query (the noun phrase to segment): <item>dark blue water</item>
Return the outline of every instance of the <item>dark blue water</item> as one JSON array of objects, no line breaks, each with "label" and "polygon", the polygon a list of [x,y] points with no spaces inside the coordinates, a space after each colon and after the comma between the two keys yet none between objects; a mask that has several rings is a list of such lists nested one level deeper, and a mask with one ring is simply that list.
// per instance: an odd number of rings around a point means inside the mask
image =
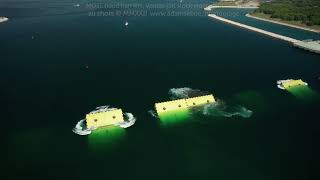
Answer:
[{"label": "dark blue water", "polygon": [[[316,179],[319,145],[319,100],[304,101],[294,95],[276,88],[276,81],[280,79],[301,78],[309,83],[310,88],[316,93],[320,91],[319,79],[320,59],[318,55],[295,48],[284,42],[213,20],[204,15],[194,16],[113,16],[102,17],[89,16],[89,12],[97,12],[102,9],[89,9],[84,1],[0,1],[0,16],[8,16],[11,21],[0,24],[0,75],[2,84],[1,109],[5,111],[1,119],[5,135],[5,179],[39,178],[46,179],[95,179],[228,179]],[[188,87],[209,91],[217,98],[227,102],[232,105],[241,105],[253,111],[251,118],[231,117],[199,116],[187,122],[168,127],[161,126],[158,119],[151,116],[148,111],[153,109],[154,103],[169,99],[168,90],[177,87]],[[86,136],[78,136],[71,131],[74,125],[95,107],[106,104],[121,108],[126,112],[132,112],[137,118],[136,124],[128,129]],[[304,32],[265,23],[248,20],[248,22],[270,27],[276,31],[293,32],[299,37],[304,38]],[[193,8],[189,11],[203,12],[201,8]],[[206,0],[192,3],[209,4]],[[129,22],[128,28],[123,27],[125,20]],[[82,5],[78,8],[73,6],[76,2]],[[158,3],[160,2],[146,1],[142,3]],[[181,2],[167,1],[176,4]]]}]

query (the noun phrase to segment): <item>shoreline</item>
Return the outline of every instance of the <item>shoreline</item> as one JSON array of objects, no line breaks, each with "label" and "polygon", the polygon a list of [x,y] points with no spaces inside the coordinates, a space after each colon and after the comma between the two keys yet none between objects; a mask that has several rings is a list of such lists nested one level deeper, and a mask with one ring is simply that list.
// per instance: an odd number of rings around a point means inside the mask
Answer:
[{"label": "shoreline", "polygon": [[5,22],[9,20],[9,18],[5,17],[0,17],[0,23],[1,23]]},{"label": "shoreline", "polygon": [[205,11],[211,11],[212,9],[225,8],[241,9],[256,9],[259,7],[255,6],[240,6],[242,5],[234,6],[224,6],[214,5],[210,5],[204,8]]},{"label": "shoreline", "polygon": [[281,25],[294,28],[303,30],[312,32],[316,33],[320,33],[320,30],[318,30],[306,27],[295,25],[283,22],[281,22],[274,20],[264,18],[255,16],[248,13],[247,15],[246,13],[246,17],[247,17],[263,21],[272,23]]}]

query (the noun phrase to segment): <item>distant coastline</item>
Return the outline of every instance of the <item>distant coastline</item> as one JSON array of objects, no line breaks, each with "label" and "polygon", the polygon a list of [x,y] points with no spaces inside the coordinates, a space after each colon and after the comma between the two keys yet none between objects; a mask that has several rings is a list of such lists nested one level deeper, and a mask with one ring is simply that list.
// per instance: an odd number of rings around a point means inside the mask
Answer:
[{"label": "distant coastline", "polygon": [[211,9],[224,8],[229,8],[246,9],[256,9],[258,8],[260,3],[259,2],[258,0],[226,0],[220,0],[220,1],[210,5],[204,8],[204,10],[209,11],[213,10]]},{"label": "distant coastline", "polygon": [[258,9],[251,13],[249,17],[274,23],[291,27],[295,28],[320,33],[320,1],[318,0],[273,0],[271,1],[264,1],[260,4]]},{"label": "distant coastline", "polygon": [[260,5],[261,3],[261,6],[267,4],[265,3],[264,3],[259,0],[219,0],[219,1],[204,8],[205,11],[210,11],[214,9],[222,8],[226,8],[247,9],[258,9],[253,12],[246,14],[246,17],[253,18],[259,20],[268,22],[285,26],[303,30],[312,32],[316,33],[320,33],[320,26],[317,25],[309,26],[298,21],[288,21],[277,18],[271,18],[270,15],[259,12],[261,8]]},{"label": "distant coastline", "polygon": [[249,6],[222,6],[210,5],[206,7],[205,6],[204,10],[209,11],[213,9],[222,8],[230,8],[245,9],[256,9],[259,7]]},{"label": "distant coastline", "polygon": [[5,22],[9,20],[7,17],[0,17],[0,23]]},{"label": "distant coastline", "polygon": [[309,27],[305,25],[297,23],[292,23],[278,19],[271,18],[265,17],[267,16],[260,15],[257,13],[253,13],[249,14],[246,14],[246,17],[253,18],[259,20],[268,22],[273,23],[290,27],[307,31],[318,33],[320,33],[320,26],[319,28],[315,28]]}]

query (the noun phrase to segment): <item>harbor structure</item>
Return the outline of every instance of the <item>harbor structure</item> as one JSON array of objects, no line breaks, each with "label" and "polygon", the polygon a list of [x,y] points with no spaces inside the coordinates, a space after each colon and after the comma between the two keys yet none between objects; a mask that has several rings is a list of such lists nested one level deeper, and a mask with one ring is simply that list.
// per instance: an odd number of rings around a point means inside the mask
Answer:
[{"label": "harbor structure", "polygon": [[208,16],[217,20],[218,20],[237,26],[256,32],[275,38],[281,40],[285,41],[291,44],[296,47],[301,48],[308,51],[320,54],[320,45],[319,41],[302,41],[289,37],[271,32],[267,31],[251,26],[247,25],[237,22],[221,17],[218,16],[214,14],[208,14]]},{"label": "harbor structure", "polygon": [[267,31],[257,28],[247,25],[230,20],[226,19],[222,17],[220,17],[214,14],[209,14],[208,16],[221,21],[234,25],[247,29],[263,34],[276,38],[282,40],[292,43],[299,41],[299,40],[289,37],[288,37],[278,34]]},{"label": "harbor structure", "polygon": [[[204,8],[205,11],[210,11],[214,9],[228,8],[233,9],[256,9],[259,7],[255,6],[251,6],[235,5],[230,6],[224,5],[226,6],[220,5],[210,5]],[[227,1],[230,2],[232,1]]]},{"label": "harbor structure", "polygon": [[306,50],[312,52],[320,54],[320,40],[312,41],[314,40],[303,40],[305,41],[300,41],[293,43],[293,46]]}]

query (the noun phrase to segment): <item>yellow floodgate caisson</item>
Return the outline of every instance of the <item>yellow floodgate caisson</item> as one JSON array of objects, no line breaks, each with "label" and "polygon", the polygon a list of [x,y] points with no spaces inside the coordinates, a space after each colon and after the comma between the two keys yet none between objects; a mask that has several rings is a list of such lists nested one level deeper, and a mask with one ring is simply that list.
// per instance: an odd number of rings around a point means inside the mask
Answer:
[{"label": "yellow floodgate caisson", "polygon": [[176,111],[183,110],[197,106],[199,106],[216,102],[214,96],[212,95],[205,95],[207,96],[202,96],[190,98],[176,100],[158,103],[155,103],[155,108],[158,115],[164,114],[164,113]]},{"label": "yellow floodgate caisson", "polygon": [[307,86],[308,84],[300,79],[296,80],[292,79],[288,79],[286,80],[281,80],[277,81],[277,87],[281,89],[285,90],[292,87],[301,86]]},{"label": "yellow floodgate caisson", "polygon": [[120,109],[116,108],[111,108],[108,106],[100,106],[86,115],[85,119],[79,121],[73,130],[76,134],[83,135],[87,135],[91,133],[91,131],[101,127],[112,126],[118,126],[122,128],[127,128],[131,126],[135,123],[136,120],[132,113],[122,113],[124,112]]},{"label": "yellow floodgate caisson", "polygon": [[124,122],[124,120],[123,113],[121,109],[111,109],[113,110],[104,111],[92,112],[86,115],[86,124],[88,128],[96,128],[105,126],[114,125],[119,123]]}]

